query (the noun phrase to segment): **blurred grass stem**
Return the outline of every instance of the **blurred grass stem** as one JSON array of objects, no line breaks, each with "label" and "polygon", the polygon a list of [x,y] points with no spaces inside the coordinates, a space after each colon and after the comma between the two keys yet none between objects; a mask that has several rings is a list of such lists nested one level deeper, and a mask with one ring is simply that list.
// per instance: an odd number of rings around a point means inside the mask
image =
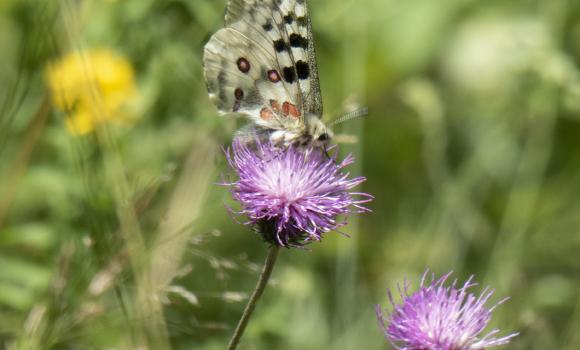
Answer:
[{"label": "blurred grass stem", "polygon": [[277,259],[280,247],[277,245],[272,245],[269,249],[263,268],[256,286],[251,296],[240,320],[228,345],[227,350],[235,350],[239,343],[251,316],[256,306],[257,302],[263,293],[268,282]]},{"label": "blurred grass stem", "polygon": [[23,178],[38,140],[43,130],[51,110],[50,97],[47,95],[44,96],[36,113],[33,119],[28,127],[24,136],[24,140],[15,161],[10,168],[11,170],[7,177],[8,179],[2,189],[3,196],[0,199],[0,226],[1,228],[7,216],[13,201],[17,193],[19,185]]}]

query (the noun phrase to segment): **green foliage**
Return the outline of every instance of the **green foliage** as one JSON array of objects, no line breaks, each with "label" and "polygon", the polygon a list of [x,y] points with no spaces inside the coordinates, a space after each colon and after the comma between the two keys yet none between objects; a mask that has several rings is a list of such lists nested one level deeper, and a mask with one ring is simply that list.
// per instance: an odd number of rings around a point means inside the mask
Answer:
[{"label": "green foliage", "polygon": [[[242,343],[242,349],[389,349],[376,324],[373,308],[376,303],[386,304],[385,288],[394,288],[405,277],[414,282],[427,266],[439,275],[453,269],[461,279],[474,273],[479,281],[496,288],[495,298],[512,297],[495,311],[494,327],[521,332],[509,349],[576,349],[580,347],[580,200],[580,69],[580,3],[572,1],[367,0],[327,1],[310,1],[327,119],[354,103],[369,106],[369,117],[346,123],[335,132],[357,136],[358,144],[340,146],[341,153],[353,152],[358,160],[351,172],[368,177],[363,190],[374,195],[373,214],[351,218],[347,238],[333,232],[309,251],[282,251],[272,284],[259,304]],[[238,124],[233,120],[218,118],[207,96],[200,59],[205,42],[222,24],[225,1],[199,0],[51,1],[15,0],[0,2],[0,230],[0,347],[11,349],[96,349],[101,348],[224,349],[255,281],[267,249],[249,229],[234,222],[225,207],[231,204],[227,190],[216,184],[228,172],[219,145],[227,145]],[[69,133],[65,121],[75,111],[53,108],[45,74],[50,64],[69,52],[83,52],[104,47],[125,58],[134,70],[138,96],[127,103],[125,112],[135,117],[131,123],[102,125],[84,137]]]}]

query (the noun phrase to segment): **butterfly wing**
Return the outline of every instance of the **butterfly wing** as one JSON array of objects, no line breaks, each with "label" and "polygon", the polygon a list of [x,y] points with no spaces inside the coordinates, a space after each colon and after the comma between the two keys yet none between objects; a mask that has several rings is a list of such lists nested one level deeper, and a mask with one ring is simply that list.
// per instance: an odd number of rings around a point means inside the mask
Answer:
[{"label": "butterfly wing", "polygon": [[215,33],[205,47],[204,54],[204,70],[210,98],[222,115],[235,114],[246,115],[260,124],[266,123],[266,118],[260,118],[261,111],[264,107],[265,101],[272,99],[283,99],[286,94],[283,87],[276,87],[274,83],[267,84],[264,78],[266,67],[272,66],[275,62],[274,55],[246,35],[232,28],[224,28]]},{"label": "butterfly wing", "polygon": [[261,38],[265,46],[269,45],[274,47],[279,65],[282,69],[285,81],[298,85],[297,98],[300,103],[301,111],[322,117],[322,101],[319,83],[316,56],[311,26],[311,20],[307,0],[230,0],[226,14],[226,25],[238,28],[248,28]]},{"label": "butterfly wing", "polygon": [[303,0],[230,0],[226,13],[226,27],[215,34],[206,45],[204,55],[204,69],[210,97],[217,107],[221,114],[238,113],[247,115],[259,125],[271,129],[296,129],[304,125],[304,112],[321,114],[322,110],[319,91],[314,51],[307,5]]},{"label": "butterfly wing", "polygon": [[307,53],[309,69],[309,92],[306,96],[304,104],[305,111],[321,118],[323,114],[323,107],[319,81],[317,63],[311,24],[311,18],[309,15],[309,9],[306,0],[304,1],[306,24],[306,33],[308,42]]}]

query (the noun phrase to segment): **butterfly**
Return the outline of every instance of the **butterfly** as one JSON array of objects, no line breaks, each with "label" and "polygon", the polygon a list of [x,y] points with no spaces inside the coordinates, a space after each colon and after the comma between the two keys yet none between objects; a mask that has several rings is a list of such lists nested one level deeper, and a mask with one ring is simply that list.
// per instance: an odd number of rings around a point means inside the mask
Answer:
[{"label": "butterfly", "polygon": [[258,134],[269,138],[273,144],[282,146],[295,145],[311,147],[322,147],[327,145],[333,136],[332,132],[321,120],[323,109],[309,10],[307,0],[229,0],[225,17],[225,27],[217,31],[204,47],[204,72],[210,99],[216,106],[220,115],[242,115],[248,118]]}]

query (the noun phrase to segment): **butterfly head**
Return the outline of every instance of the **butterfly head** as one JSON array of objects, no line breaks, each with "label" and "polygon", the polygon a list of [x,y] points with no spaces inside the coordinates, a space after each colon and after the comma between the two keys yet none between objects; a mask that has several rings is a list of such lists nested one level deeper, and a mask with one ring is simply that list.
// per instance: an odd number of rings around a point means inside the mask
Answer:
[{"label": "butterfly head", "polygon": [[315,147],[324,147],[328,145],[332,139],[334,135],[331,129],[326,126],[317,115],[311,115],[306,115],[305,119],[306,135],[308,141],[305,143]]}]

